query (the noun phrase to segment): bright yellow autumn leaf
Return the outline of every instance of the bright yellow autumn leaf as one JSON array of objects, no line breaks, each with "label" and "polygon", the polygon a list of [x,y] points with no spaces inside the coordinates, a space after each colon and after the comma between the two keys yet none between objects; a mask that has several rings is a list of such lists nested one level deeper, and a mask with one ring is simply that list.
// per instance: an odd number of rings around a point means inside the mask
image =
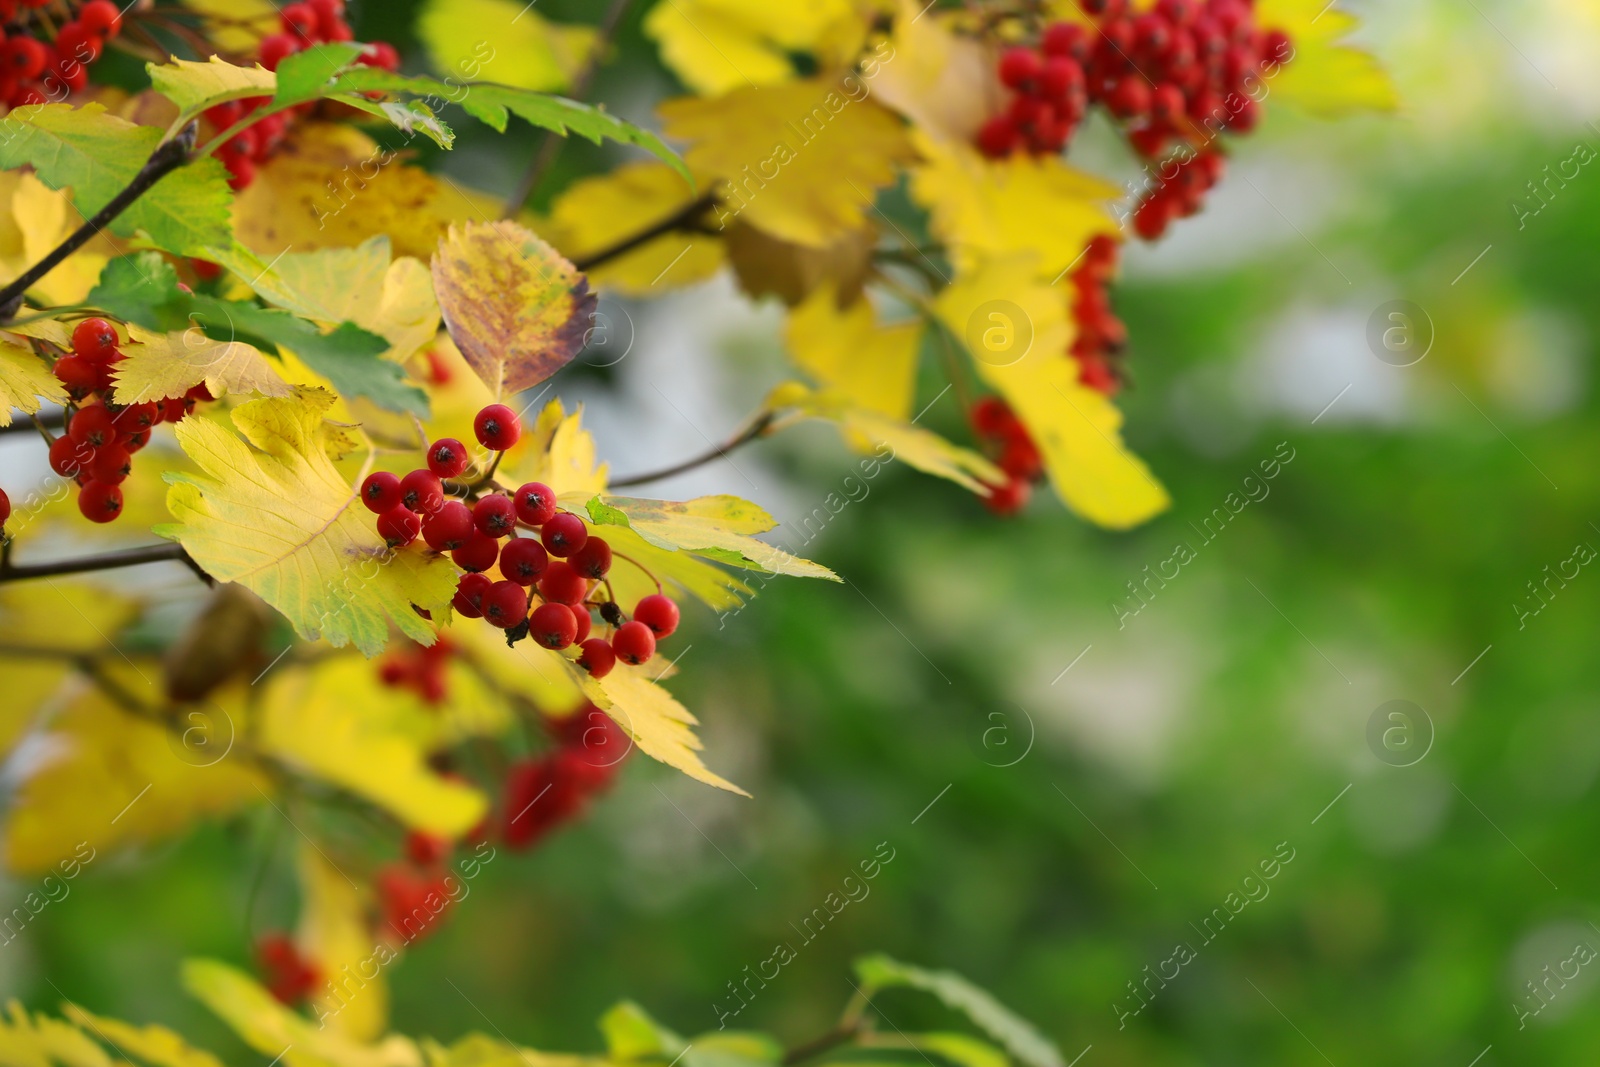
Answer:
[{"label": "bright yellow autumn leaf", "polygon": [[603,680],[585,679],[585,687],[596,704],[605,710],[629,735],[644,754],[679,770],[698,781],[745,796],[747,792],[706,768],[698,754],[704,747],[691,728],[699,722],[687,709],[652,679],[658,668],[619,664]]},{"label": "bright yellow autumn leaf", "polygon": [[765,87],[742,87],[711,99],[681,98],[664,102],[659,108],[666,136],[689,142],[684,159],[700,181],[721,181],[722,199],[710,222],[720,228],[736,219],[786,240],[815,247],[828,246],[844,234],[864,228],[873,212],[876,192],[894,182],[900,168],[915,157],[904,120],[876,103],[858,81],[855,93],[837,79],[818,77]]},{"label": "bright yellow autumn leaf", "polygon": [[390,238],[379,234],[352,248],[334,248],[282,255],[273,266],[271,286],[256,286],[267,300],[298,315],[331,326],[347,320],[384,338],[393,346],[380,357],[402,363],[436,336],[440,317],[427,264],[413,257],[392,258]]},{"label": "bright yellow autumn leaf", "polygon": [[547,404],[525,434],[530,446],[522,461],[507,471],[515,474],[518,482],[538,481],[550,486],[558,496],[580,496],[584,499],[605,489],[610,466],[598,461],[593,437],[582,426],[583,410],[581,404],[569,415],[557,398]]},{"label": "bright yellow autumn leaf", "polygon": [[1359,26],[1358,19],[1325,0],[1261,0],[1256,9],[1256,22],[1263,28],[1284,30],[1291,38],[1294,57],[1264,81],[1268,88],[1268,103],[1279,98],[1321,118],[1334,118],[1363,110],[1392,111],[1399,105],[1397,90],[1377,59],[1365,51],[1339,43]]},{"label": "bright yellow autumn leaf", "polygon": [[874,266],[873,259],[880,233],[872,226],[842,234],[828,246],[817,248],[780,239],[735,219],[722,234],[727,257],[743,292],[755,299],[774,294],[790,307],[800,304],[822,286],[833,288],[841,302],[851,303],[860,296]]},{"label": "bright yellow autumn leaf", "polygon": [[[31,172],[9,170],[0,174],[0,281],[11,281],[49,253],[82,224],[82,218],[72,201],[70,191],[50,189]],[[30,295],[49,305],[67,305],[81,302],[96,282],[112,250],[109,240],[103,236],[97,236],[30,288]]]},{"label": "bright yellow autumn leaf", "polygon": [[42,399],[59,404],[66,402],[66,394],[47,363],[29,348],[13,343],[0,334],[0,426],[9,426],[13,419],[13,409],[19,409],[27,415],[40,411]]},{"label": "bright yellow autumn leaf", "polygon": [[310,993],[311,1011],[318,1021],[334,1032],[364,1043],[376,1039],[387,1029],[389,997],[387,979],[381,967],[375,965],[376,942],[368,927],[369,892],[338,867],[321,849],[302,838],[297,860],[301,900],[294,945],[303,957],[317,962],[324,978]]},{"label": "bright yellow autumn leaf", "polygon": [[168,508],[178,522],[155,528],[157,533],[180,542],[206,571],[219,580],[240,582],[278,610],[305,640],[328,639],[336,648],[352,642],[370,657],[386,647],[391,623],[419,643],[432,643],[433,631],[411,606],[437,612],[447,609],[457,578],[453,565],[415,545],[398,550],[388,550],[350,482],[338,472],[329,453],[341,436],[323,419],[334,398],[323,390],[297,388],[292,397],[253,400],[232,411],[232,421],[245,440],[212,421],[186,419],[175,428],[181,448],[200,467],[201,474],[169,474]]},{"label": "bright yellow autumn leaf", "polygon": [[73,1003],[65,1003],[61,1009],[65,1017],[114,1048],[119,1054],[128,1055],[153,1067],[224,1067],[221,1061],[210,1052],[192,1046],[174,1031],[159,1025],[135,1026],[119,1020],[93,1014]]},{"label": "bright yellow autumn leaf", "polygon": [[777,520],[757,505],[732,495],[719,495],[678,502],[619,496],[597,496],[588,506],[589,519],[602,526],[627,526],[657,548],[683,551],[739,567],[783,575],[840,580],[830,569],[791,554],[752,536],[777,528]]},{"label": "bright yellow autumn leaf", "polygon": [[219,47],[233,53],[249,53],[254,51],[263,37],[279,31],[281,23],[278,14],[278,5],[271,0],[180,0],[181,6],[201,16],[205,37]]},{"label": "bright yellow autumn leaf", "polygon": [[300,772],[340,786],[385,808],[409,827],[452,838],[462,834],[482,818],[488,803],[478,790],[435,773],[427,764],[428,748],[420,742],[405,705],[383,699],[374,665],[351,655],[325,660],[307,671],[286,675],[270,690],[260,714],[254,742],[264,751]]},{"label": "bright yellow autumn leaf", "polygon": [[[576,180],[554,199],[549,215],[552,241],[571,259],[580,260],[669,217],[693,201],[696,194],[673,169],[657,161],[639,161],[625,164],[609,172]],[[724,259],[721,242],[705,234],[674,232],[656,238],[590,272],[590,280],[599,289],[610,289],[629,295],[655,295],[670,288],[691,284],[713,276],[720,268]]]},{"label": "bright yellow autumn leaf", "polygon": [[[13,801],[6,836],[7,861],[13,869],[37,873],[74,856],[81,863],[120,845],[150,841],[186,829],[197,819],[226,815],[259,800],[271,781],[236,752],[215,761],[184,745],[181,731],[124,710],[96,687],[79,694],[50,726],[48,753],[37,765],[25,769]],[[123,689],[138,695],[149,694],[161,668],[153,661],[129,662],[118,659],[103,666]],[[218,710],[235,732],[245,727],[242,686],[216,691],[203,708],[209,715]]]},{"label": "bright yellow autumn leaf", "polygon": [[180,123],[216,104],[232,100],[258,96],[272,97],[277,87],[276,74],[258,65],[237,65],[214,55],[204,62],[174,58],[166,64],[150,64],[148,70],[153,87],[177,106],[180,113],[174,121]]},{"label": "bright yellow autumn leaf", "polygon": [[1053,281],[1076,261],[1093,235],[1119,232],[1108,206],[1122,195],[1122,191],[1053,157],[1036,158],[1023,153],[1004,160],[988,160],[966,144],[940,143],[919,135],[918,143],[926,162],[912,169],[911,196],[930,212],[930,229],[947,247],[958,272],[970,270],[977,262],[1033,252],[1041,278]]},{"label": "bright yellow autumn leaf", "polygon": [[123,348],[123,359],[114,366],[115,400],[122,405],[182,396],[191,388],[203,383],[213,396],[256,394],[275,397],[288,397],[292,390],[274,368],[273,363],[255,347],[240,341],[215,341],[197,328],[162,334],[129,323],[130,343]]},{"label": "bright yellow autumn leaf", "polygon": [[910,418],[917,358],[923,331],[923,322],[916,320],[890,325],[880,325],[870,300],[859,298],[847,308],[840,309],[832,286],[822,286],[790,313],[784,335],[793,360],[819,383],[849,399],[855,405],[900,421]]},{"label": "bright yellow autumn leaf", "polygon": [[73,1024],[39,1013],[32,1016],[13,998],[8,1002],[5,1016],[0,1018],[0,1060],[17,1067],[112,1067],[114,1062],[103,1048]]},{"label": "bright yellow autumn leaf", "polygon": [[872,86],[880,101],[908,118],[923,134],[938,141],[971,144],[983,123],[1002,110],[1010,94],[997,79],[998,47],[974,35],[953,33],[953,25],[966,12],[925,10],[925,0],[898,0],[890,43],[893,60],[882,64]]},{"label": "bright yellow autumn leaf", "polygon": [[539,14],[532,4],[503,0],[429,0],[418,17],[417,36],[427,49],[434,68],[457,82],[485,81],[538,91],[558,91],[568,88],[576,74],[590,61],[599,40],[594,26],[555,24]]},{"label": "bright yellow autumn leaf", "polygon": [[860,48],[866,33],[865,11],[851,0],[707,0],[660,0],[644,19],[644,31],[659,45],[663,61],[689,87],[702,95],[716,95],[738,87],[774,85],[795,75],[789,53],[816,52],[833,65],[844,65]]}]

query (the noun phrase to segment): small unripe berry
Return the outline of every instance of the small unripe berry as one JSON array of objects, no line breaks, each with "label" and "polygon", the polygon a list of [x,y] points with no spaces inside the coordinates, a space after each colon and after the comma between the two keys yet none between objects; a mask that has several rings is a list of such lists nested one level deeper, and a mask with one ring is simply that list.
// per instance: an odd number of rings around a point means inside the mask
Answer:
[{"label": "small unripe berry", "polygon": [[543,524],[541,535],[542,542],[551,555],[559,557],[566,557],[583,548],[588,538],[587,528],[579,517],[569,512],[562,512],[553,516]]},{"label": "small unripe berry", "polygon": [[452,558],[456,565],[465,570],[475,572],[486,571],[496,563],[500,550],[500,541],[474,530],[463,545],[452,552]]},{"label": "small unripe berry", "polygon": [[536,608],[529,618],[530,635],[536,643],[546,648],[556,650],[567,648],[573,643],[577,632],[577,622],[573,610],[565,604],[547,602]]},{"label": "small unripe berry", "polygon": [[539,579],[538,586],[540,593],[546,600],[571,605],[580,604],[588,593],[588,581],[571,568],[566,562],[558,560],[551,563]]},{"label": "small unripe berry", "polygon": [[568,555],[568,562],[577,573],[587,579],[596,580],[604,578],[609,571],[612,563],[612,554],[609,544],[599,536],[588,536],[580,549]]},{"label": "small unripe berry", "polygon": [[655,637],[647,626],[636,620],[623,624],[612,637],[611,644],[616,656],[624,662],[634,665],[642,664],[651,658],[655,651]]},{"label": "small unripe berry", "polygon": [[502,629],[508,629],[518,624],[526,617],[528,608],[528,595],[521,585],[508,581],[494,582],[483,596],[482,605],[483,617],[493,625]]},{"label": "small unripe berry", "polygon": [[449,500],[436,511],[422,518],[422,534],[429,546],[437,551],[449,551],[461,548],[475,531],[471,511],[461,501]]},{"label": "small unripe berry", "polygon": [[633,614],[634,620],[647,626],[652,632],[654,636],[663,638],[671,635],[676,629],[680,620],[679,608],[673,600],[661,594],[652,594],[641,599]]},{"label": "small unripe berry", "polygon": [[531,526],[541,526],[556,514],[556,499],[554,491],[548,486],[541,483],[531,482],[523,485],[515,492],[514,503],[518,517],[523,522]]},{"label": "small unripe berry", "polygon": [[465,446],[458,440],[451,438],[444,438],[436,441],[430,446],[426,454],[427,467],[441,479],[454,478],[461,474],[467,467],[469,459]]},{"label": "small unripe berry", "polygon": [[417,469],[407,474],[400,482],[401,504],[415,513],[426,514],[439,510],[443,505],[445,499],[440,479],[429,470]]},{"label": "small unripe berry", "polygon": [[515,506],[509,497],[495,494],[483,497],[476,504],[473,509],[474,524],[481,533],[492,538],[506,537],[514,532],[517,520]]},{"label": "small unripe berry", "polygon": [[485,595],[494,583],[482,573],[469,573],[463,575],[459,582],[452,604],[455,611],[464,617],[471,618],[483,618],[482,602]]},{"label": "small unripe berry", "polygon": [[615,666],[616,654],[609,643],[602,638],[589,638],[581,642],[582,653],[577,662],[595,678],[604,678]]},{"label": "small unripe berry", "polygon": [[506,543],[500,552],[500,571],[505,578],[520,585],[527,586],[534,584],[545,571],[549,562],[548,553],[538,541],[532,538],[513,538]]},{"label": "small unripe berry", "polygon": [[390,510],[401,503],[401,481],[395,474],[385,471],[377,471],[368,475],[361,485],[360,494],[364,506],[373,513],[380,514]]},{"label": "small unripe berry", "polygon": [[520,422],[515,412],[504,404],[493,404],[485,407],[475,417],[474,430],[478,440],[484,447],[496,451],[502,451],[511,447],[519,440],[521,429]]},{"label": "small unripe berry", "polygon": [[83,486],[78,499],[78,507],[83,516],[93,522],[102,523],[110,522],[121,514],[123,503],[122,492],[118,486],[93,481],[89,481]]}]

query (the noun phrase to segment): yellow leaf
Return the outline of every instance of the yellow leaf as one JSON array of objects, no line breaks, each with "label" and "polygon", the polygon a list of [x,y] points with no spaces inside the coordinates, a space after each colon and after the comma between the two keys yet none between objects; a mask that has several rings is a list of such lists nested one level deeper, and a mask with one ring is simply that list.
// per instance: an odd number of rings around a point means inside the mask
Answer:
[{"label": "yellow leaf", "polygon": [[859,297],[872,266],[872,258],[878,239],[877,229],[868,228],[844,234],[826,248],[816,248],[781,240],[742,222],[736,221],[726,228],[725,241],[728,256],[742,289],[755,299],[772,293],[791,306],[799,304],[825,283],[831,283],[841,301],[851,303]]},{"label": "yellow leaf", "polygon": [[772,85],[788,80],[795,72],[788,53],[824,51],[840,64],[859,47],[866,30],[866,21],[849,0],[762,0],[761,4],[740,0],[660,0],[644,19],[643,29],[660,47],[663,61],[690,88],[703,95],[716,95],[741,86]]},{"label": "yellow leaf", "polygon": [[[47,255],[82,224],[83,219],[72,202],[70,191],[50,189],[31,172],[11,171],[0,173],[0,280],[11,281]],[[29,294],[46,304],[64,305],[80,303],[95,284],[110,252],[111,244],[105,236],[97,236],[32,286]]]},{"label": "yellow leaf", "polygon": [[917,358],[923,327],[919,320],[884,327],[877,322],[871,302],[862,298],[841,311],[837,304],[833,286],[824,286],[791,312],[786,329],[786,341],[795,362],[818,382],[848,399],[856,406],[902,421],[910,417]]},{"label": "yellow leaf", "polygon": [[[7,859],[13,869],[39,873],[59,862],[89,862],[101,851],[121,845],[150,841],[185,829],[196,819],[226,815],[259,800],[269,781],[237,754],[213,760],[185,746],[181,731],[126,712],[97,688],[86,690],[64,711],[46,736],[52,754],[26,775],[15,796],[7,830]],[[141,665],[119,661],[103,667],[123,689],[136,694],[149,693],[160,666],[148,661]],[[206,704],[196,706],[203,715],[219,712],[235,731],[243,728],[243,686],[219,691]]]},{"label": "yellow leaf", "polygon": [[257,742],[261,749],[309,775],[337,784],[386,808],[409,827],[448,837],[458,837],[480,820],[488,804],[478,790],[434,773],[427,763],[428,749],[419,736],[424,727],[404,703],[387,701],[378,686],[374,665],[347,655],[326,660],[309,671],[287,675],[269,691],[260,719]]},{"label": "yellow leaf", "polygon": [[870,478],[877,474],[877,464],[902,460],[919,471],[951,481],[983,496],[988,492],[984,485],[1000,484],[1006,477],[980,454],[954,444],[932,431],[859,407],[841,395],[825,391],[814,392],[796,381],[777,387],[769,397],[768,406],[774,409],[794,407],[808,416],[837,424],[849,444],[857,451],[875,457],[862,461],[863,471],[871,464]]},{"label": "yellow leaf", "polygon": [[148,64],[148,71],[153,87],[179,107],[181,117],[196,115],[207,108],[226,101],[258,96],[271,97],[276,91],[276,74],[257,65],[246,66],[236,65],[214,55],[206,62],[175,59],[165,64]]},{"label": "yellow leaf", "polygon": [[1009,95],[998,80],[996,48],[979,37],[951,32],[955,21],[964,17],[966,12],[925,10],[923,0],[898,0],[890,46],[891,60],[881,64],[873,87],[881,102],[908,118],[921,132],[940,142],[971,144],[981,126],[1004,107]]},{"label": "yellow leaf", "polygon": [[366,1044],[331,1029],[324,1028],[284,1006],[246,974],[217,961],[191,958],[183,963],[182,982],[186,990],[226,1023],[247,1045],[268,1058],[281,1056],[287,1067],[422,1067],[422,1057],[416,1045],[404,1036],[391,1035],[376,1044]]},{"label": "yellow leaf", "polygon": [[303,957],[315,961],[324,976],[321,984],[309,994],[314,1015],[335,1033],[366,1043],[382,1035],[387,1027],[389,997],[386,977],[379,967],[375,977],[367,978],[376,946],[367,924],[368,893],[349,879],[319,848],[303,840],[297,856],[302,905],[294,943]]},{"label": "yellow leaf", "polygon": [[737,218],[777,237],[803,245],[824,247],[867,224],[877,190],[894,183],[899,169],[915,157],[904,121],[869,98],[864,83],[854,82],[854,92],[833,79],[815,78],[760,88],[739,88],[713,99],[679,98],[660,105],[666,136],[690,142],[684,160],[702,181],[723,181],[723,200],[716,211],[716,225],[723,226]]},{"label": "yellow leaf", "polygon": [[[1170,505],[1168,495],[1140,460],[1126,450],[1120,438],[1121,414],[1106,396],[1079,383],[1076,365],[1068,352],[1069,330],[1060,290],[1037,281],[1039,273],[1031,257],[988,263],[943,289],[936,303],[937,312],[956,336],[965,338],[980,377],[999,392],[1022,420],[1042,453],[1052,485],[1063,502],[1087,520],[1108,528],[1125,529],[1146,521]],[[1011,333],[1005,344],[986,348],[980,339],[995,315]]]},{"label": "yellow leaf", "polygon": [[422,261],[409,257],[391,259],[390,239],[380,234],[355,247],[284,254],[274,266],[272,287],[257,287],[268,301],[302,316],[328,325],[349,321],[385,338],[393,346],[380,357],[402,363],[437,335],[440,317],[428,269]]},{"label": "yellow leaf", "polygon": [[966,144],[938,143],[919,135],[918,144],[928,162],[914,169],[910,188],[914,199],[930,211],[930,229],[948,248],[958,272],[969,272],[976,264],[993,258],[1034,253],[1040,276],[1052,281],[1076,261],[1093,235],[1119,232],[1107,205],[1122,195],[1116,187],[1071,167],[1055,157],[1037,158],[1023,154],[1004,160],[987,160]]},{"label": "yellow leaf", "polygon": [[558,496],[580,496],[584,500],[606,488],[609,470],[608,465],[597,461],[593,438],[582,426],[583,409],[581,405],[569,415],[558,398],[546,404],[536,422],[523,434],[529,448],[512,468],[517,482],[538,481],[550,486]]},{"label": "yellow leaf", "polygon": [[590,518],[601,525],[625,525],[659,548],[684,551],[736,566],[792,576],[841,580],[828,568],[793,555],[750,536],[776,528],[778,522],[761,507],[735,496],[719,495],[678,502],[605,495],[589,507]]},{"label": "yellow leaf", "polygon": [[417,35],[429,52],[434,68],[459,81],[489,80],[499,84],[540,91],[558,91],[568,88],[576,75],[589,61],[598,43],[598,32],[591,26],[563,26],[544,19],[529,5],[506,0],[429,0],[418,19]]},{"label": "yellow leaf", "polygon": [[745,796],[749,794],[706,768],[698,755],[703,746],[691,728],[699,721],[668,692],[651,680],[652,671],[648,666],[635,667],[620,663],[603,680],[586,680],[586,688],[597,705],[605,709],[635,742],[643,753],[684,773],[701,782]]},{"label": "yellow leaf", "polygon": [[17,1001],[13,1000],[7,1004],[7,1017],[0,1018],[0,1062],[10,1067],[113,1067],[113,1059],[97,1044],[74,1025],[40,1014],[30,1016]]},{"label": "yellow leaf", "polygon": [[30,415],[41,409],[41,398],[59,404],[66,402],[66,394],[45,361],[28,348],[14,344],[0,336],[0,426],[8,426],[12,423],[14,407]]},{"label": "yellow leaf", "polygon": [[[617,554],[626,556],[639,566],[624,561],[615,566],[608,577],[619,602],[631,605],[646,595],[656,592],[655,580],[659,579],[670,589],[675,586],[720,613],[739,607],[754,591],[733,575],[690,553],[657,546],[633,530],[624,527],[606,526],[602,535]],[[581,511],[584,499],[572,499],[572,506]]]},{"label": "yellow leaf", "polygon": [[[575,706],[582,698],[581,686],[558,654],[526,640],[509,646],[502,632],[472,620],[451,628],[450,637],[462,646],[476,668],[488,676],[497,688],[524,698],[545,714],[564,712]],[[452,703],[455,698],[456,679],[453,673],[448,680]]]},{"label": "yellow leaf", "polygon": [[469,223],[451,227],[432,260],[433,281],[442,317],[463,357],[498,398],[542,382],[572,359],[583,348],[596,301],[582,273],[538,236],[515,222],[504,220],[492,223]]},{"label": "yellow leaf", "polygon": [[139,1027],[111,1018],[92,1014],[75,1004],[67,1003],[62,1006],[62,1013],[79,1026],[87,1029],[122,1054],[129,1055],[154,1067],[223,1067],[221,1061],[208,1051],[191,1046],[177,1033],[158,1025]]},{"label": "yellow leaf", "polygon": [[262,37],[279,31],[280,25],[276,4],[269,0],[180,0],[182,6],[202,16],[202,25],[206,38],[227,52],[241,54],[254,52]]},{"label": "yellow leaf", "polygon": [[125,404],[183,396],[190,388],[203,383],[213,396],[254,394],[286,398],[293,391],[259,350],[241,341],[215,341],[197,328],[161,334],[129,323],[131,343],[123,348],[124,357],[113,369],[116,403]]},{"label": "yellow leaf", "polygon": [[[580,260],[672,215],[695,199],[696,192],[688,188],[681,176],[661,162],[645,161],[626,164],[611,172],[582,179],[569,185],[553,202],[549,218],[554,241],[570,259]],[[687,285],[709,278],[720,269],[723,259],[721,242],[704,234],[675,232],[662,235],[593,270],[589,276],[593,285],[629,295],[657,294],[669,287]]]},{"label": "yellow leaf", "polygon": [[253,400],[232,411],[232,420],[249,444],[215,422],[187,418],[175,428],[181,448],[200,468],[201,474],[169,474],[168,507],[178,522],[157,528],[156,533],[179,541],[206,571],[221,581],[240,582],[278,610],[305,640],[328,639],[336,648],[352,642],[370,657],[387,644],[390,622],[419,643],[431,644],[434,631],[411,607],[443,612],[454,594],[456,571],[450,562],[413,545],[397,551],[387,549],[370,515],[356,500],[356,491],[335,467],[327,452],[339,439],[323,418],[334,398],[324,391],[298,388],[291,398]]},{"label": "yellow leaf", "polygon": [[1370,53],[1338,43],[1358,26],[1358,19],[1322,0],[1261,0],[1256,9],[1256,22],[1264,28],[1281,29],[1291,37],[1294,56],[1269,79],[1264,78],[1273,99],[1284,99],[1319,117],[1332,118],[1363,110],[1392,111],[1398,106],[1398,94],[1386,71]]},{"label": "yellow leaf", "polygon": [[605,1058],[543,1052],[519,1046],[478,1033],[470,1033],[446,1047],[426,1038],[421,1042],[429,1067],[614,1067],[611,1060]]}]

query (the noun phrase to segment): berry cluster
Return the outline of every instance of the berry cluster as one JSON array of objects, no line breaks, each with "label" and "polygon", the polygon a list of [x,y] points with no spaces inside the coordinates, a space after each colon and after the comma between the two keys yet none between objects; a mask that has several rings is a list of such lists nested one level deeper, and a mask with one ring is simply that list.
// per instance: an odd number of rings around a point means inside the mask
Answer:
[{"label": "berry cluster", "polygon": [[386,687],[410,689],[427,704],[436,705],[443,703],[447,696],[446,670],[450,659],[457,649],[445,635],[440,634],[431,646],[423,646],[408,642],[400,642],[379,664],[379,679]]},{"label": "berry cluster", "polygon": [[[321,43],[351,41],[354,35],[345,17],[345,0],[298,0],[283,6],[280,12],[281,31],[261,39],[257,60],[267,70],[275,70],[286,57]],[[254,181],[257,165],[265,161],[281,144],[294,117],[314,109],[315,103],[304,103],[295,108],[261,118],[219,146],[216,155],[230,173],[230,185],[238,192]],[[205,116],[216,132],[224,132],[268,102],[267,97],[253,97],[221,104],[207,110]],[[358,61],[393,72],[399,70],[399,55],[391,44],[375,41]]]},{"label": "berry cluster", "polygon": [[[473,482],[454,481],[470,467],[469,451],[457,438],[436,439],[426,450],[426,465],[401,477],[382,471],[370,474],[359,489],[363,504],[377,516],[377,530],[390,547],[401,547],[421,537],[434,552],[448,552],[463,572],[452,607],[465,618],[481,618],[508,632],[509,642],[528,637],[552,651],[578,647],[577,663],[598,679],[611,672],[618,660],[639,665],[653,657],[657,639],[673,634],[680,620],[677,604],[660,593],[642,598],[628,621],[608,593],[612,551],[606,540],[590,533],[582,517],[558,508],[553,490],[541,483],[526,483],[514,492],[504,491],[486,475]],[[520,438],[521,426],[512,409],[495,403],[477,413],[474,429],[480,445],[494,453],[510,448]],[[610,637],[592,636],[594,609],[598,611]],[[608,597],[595,599],[602,586]]]},{"label": "berry cluster", "polygon": [[581,815],[590,797],[607,789],[631,746],[629,738],[609,716],[590,703],[576,713],[549,724],[556,747],[539,758],[522,760],[509,768],[504,789],[503,836],[506,844],[513,849],[529,848],[556,827]]},{"label": "berry cluster", "polygon": [[968,414],[974,431],[999,468],[1007,475],[1007,481],[989,487],[990,493],[985,499],[985,505],[996,515],[1009,516],[1021,511],[1031,496],[1032,484],[1043,475],[1043,461],[1040,452],[1021,421],[1007,403],[997,396],[986,396],[977,401]]},{"label": "berry cluster", "polygon": [[453,850],[453,843],[437,836],[413,831],[406,836],[404,861],[384,865],[377,873],[374,882],[381,908],[383,926],[396,935],[401,943],[410,943],[438,928],[437,922],[453,901],[446,862]]},{"label": "berry cluster", "polygon": [[[113,0],[88,0],[83,3],[43,0],[0,0],[0,23],[4,23],[0,46],[0,101],[9,107],[60,101],[70,93],[83,90],[87,83],[87,68],[100,58],[108,41],[121,31],[121,7]],[[69,17],[64,21],[38,10],[52,5],[57,16],[64,10]]]},{"label": "berry cluster", "polygon": [[306,999],[322,981],[322,972],[315,962],[303,957],[291,938],[283,932],[272,932],[264,935],[258,940],[256,948],[257,965],[264,977],[266,986],[275,999],[286,1005],[293,1006]]},{"label": "berry cluster", "polygon": [[1110,283],[1117,267],[1119,246],[1115,240],[1103,234],[1091,238],[1079,265],[1070,276],[1074,296],[1071,312],[1078,331],[1069,352],[1079,365],[1079,383],[1109,396],[1115,395],[1121,385],[1113,359],[1124,350],[1127,339],[1127,329],[1111,308]]},{"label": "berry cluster", "polygon": [[112,368],[122,358],[117,330],[104,318],[87,318],[78,323],[70,337],[74,353],[57,359],[52,370],[71,398],[66,433],[52,442],[49,449],[49,465],[60,476],[74,479],[80,487],[78,506],[84,517],[99,523],[114,521],[121,512],[123,500],[120,484],[131,474],[132,455],[148,445],[153,427],[163,422],[177,422],[192,412],[197,401],[214,399],[204,385],[195,386],[185,396],[122,406],[111,404]]}]

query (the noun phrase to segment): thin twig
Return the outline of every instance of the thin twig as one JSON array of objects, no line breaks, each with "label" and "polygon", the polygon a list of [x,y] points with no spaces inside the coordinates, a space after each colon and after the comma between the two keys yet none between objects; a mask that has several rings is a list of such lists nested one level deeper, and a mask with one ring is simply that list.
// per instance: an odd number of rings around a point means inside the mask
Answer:
[{"label": "thin twig", "polygon": [[764,435],[775,419],[775,412],[762,412],[749,426],[726,441],[708,451],[669,467],[659,470],[610,481],[610,488],[624,488],[648,483],[683,473],[721,458],[748,443]]},{"label": "thin twig", "polygon": [[114,551],[73,558],[34,564],[12,564],[8,558],[0,568],[0,583],[106,570],[158,562],[181,561],[209,581],[181,544],[167,543]]},{"label": "thin twig", "polygon": [[608,247],[584,257],[577,258],[573,264],[581,271],[588,271],[635,249],[664,234],[687,228],[717,204],[719,197],[715,191],[708,191],[664,219]]},{"label": "thin twig", "polygon": [[65,422],[65,411],[51,413],[45,416],[33,415],[27,420],[15,419],[9,424],[0,428],[0,436],[13,433],[30,433],[36,430],[58,430],[64,428]]}]

